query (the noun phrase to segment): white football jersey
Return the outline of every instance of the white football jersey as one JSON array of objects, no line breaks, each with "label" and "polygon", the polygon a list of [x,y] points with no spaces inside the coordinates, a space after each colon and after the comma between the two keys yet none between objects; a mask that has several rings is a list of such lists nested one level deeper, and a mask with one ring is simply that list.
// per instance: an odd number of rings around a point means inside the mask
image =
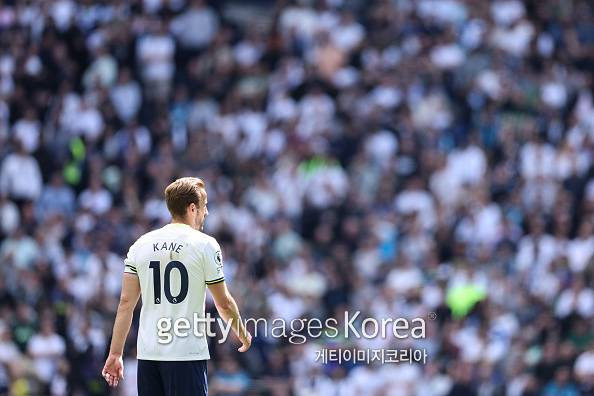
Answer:
[{"label": "white football jersey", "polygon": [[[206,290],[207,285],[224,281],[222,254],[219,245],[215,239],[185,224],[173,223],[143,235],[130,247],[125,263],[125,272],[138,275],[140,284],[142,304],[137,342],[137,358],[147,360],[171,361],[190,360],[210,359],[205,331],[198,338],[194,333],[194,314],[204,318]],[[173,337],[169,343],[160,342],[158,323],[161,318],[171,318],[171,328],[168,333]],[[190,324],[190,329],[184,331],[190,334],[186,337],[177,337],[172,329],[177,318],[186,318]]]}]

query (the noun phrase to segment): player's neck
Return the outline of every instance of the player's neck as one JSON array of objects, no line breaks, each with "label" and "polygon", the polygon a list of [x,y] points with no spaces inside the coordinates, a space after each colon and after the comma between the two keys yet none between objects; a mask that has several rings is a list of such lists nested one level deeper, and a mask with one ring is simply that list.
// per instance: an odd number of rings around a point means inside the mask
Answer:
[{"label": "player's neck", "polygon": [[191,227],[191,224],[187,221],[173,218],[170,224],[186,225]]}]

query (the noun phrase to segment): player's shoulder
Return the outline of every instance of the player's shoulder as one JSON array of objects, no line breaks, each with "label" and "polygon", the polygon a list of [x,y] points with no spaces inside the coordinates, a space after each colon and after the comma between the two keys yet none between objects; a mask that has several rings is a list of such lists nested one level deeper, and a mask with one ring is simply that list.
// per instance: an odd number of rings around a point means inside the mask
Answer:
[{"label": "player's shoulder", "polygon": [[178,238],[182,236],[184,240],[191,243],[195,248],[202,249],[206,247],[210,247],[218,250],[219,246],[215,238],[207,234],[187,226],[177,224],[175,225],[170,224],[165,226],[148,232],[140,236],[134,243],[131,248],[131,250],[141,249],[144,246],[151,246],[155,241],[168,240],[171,238]]}]

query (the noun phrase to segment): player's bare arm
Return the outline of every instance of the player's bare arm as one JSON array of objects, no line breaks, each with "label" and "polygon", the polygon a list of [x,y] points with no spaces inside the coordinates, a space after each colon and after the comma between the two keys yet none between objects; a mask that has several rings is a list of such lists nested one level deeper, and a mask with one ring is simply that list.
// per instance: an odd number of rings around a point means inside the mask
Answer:
[{"label": "player's bare arm", "polygon": [[113,333],[109,355],[102,371],[102,374],[110,386],[117,386],[119,382],[124,376],[124,371],[122,357],[125,341],[131,325],[134,309],[140,297],[140,286],[138,276],[130,273],[124,273],[121,294],[113,329]]},{"label": "player's bare arm", "polygon": [[232,328],[235,334],[243,345],[237,350],[240,352],[245,352],[250,348],[252,339],[251,335],[242,323],[239,310],[235,300],[228,290],[225,281],[223,281],[215,284],[207,285],[212,295],[218,312],[225,321],[231,321]]}]

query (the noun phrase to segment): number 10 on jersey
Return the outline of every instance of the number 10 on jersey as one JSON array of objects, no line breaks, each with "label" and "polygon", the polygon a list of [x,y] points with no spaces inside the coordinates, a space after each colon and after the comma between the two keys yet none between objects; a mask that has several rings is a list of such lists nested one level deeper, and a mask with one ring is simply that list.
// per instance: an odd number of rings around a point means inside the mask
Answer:
[{"label": "number 10 on jersey", "polygon": [[[164,291],[167,301],[173,304],[177,304],[181,302],[186,298],[188,290],[188,273],[186,267],[180,261],[171,261],[165,266],[164,277]],[[161,304],[161,286],[160,265],[160,261],[151,261],[149,266],[153,271],[154,301],[155,304]],[[174,297],[171,292],[171,283],[170,281],[172,269],[179,271],[181,283],[179,293]]]}]

